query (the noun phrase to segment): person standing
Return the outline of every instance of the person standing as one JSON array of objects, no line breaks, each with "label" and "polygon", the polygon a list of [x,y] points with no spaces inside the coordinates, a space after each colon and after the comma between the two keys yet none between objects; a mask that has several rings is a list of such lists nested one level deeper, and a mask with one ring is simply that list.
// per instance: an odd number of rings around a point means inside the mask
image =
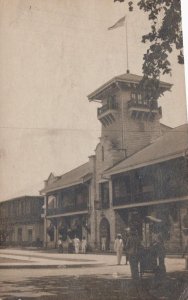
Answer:
[{"label": "person standing", "polygon": [[139,256],[141,247],[141,243],[136,230],[132,229],[130,232],[129,236],[128,236],[126,244],[125,249],[128,255],[132,279],[137,280],[139,279],[139,266],[138,268],[139,262]]},{"label": "person standing", "polygon": [[164,275],[166,274],[165,259],[166,253],[164,243],[164,241],[161,233],[157,233],[159,234],[156,234],[153,240],[153,248],[155,252],[158,262],[158,270],[160,275]]},{"label": "person standing", "polygon": [[125,256],[126,262],[125,260],[125,265],[129,265],[128,264],[129,259],[128,254],[126,250],[125,245],[126,245],[130,230],[130,228],[126,228],[125,232],[124,243],[125,252]]},{"label": "person standing", "polygon": [[106,249],[106,238],[104,235],[101,239],[101,247],[102,251],[105,251]]},{"label": "person standing", "polygon": [[[184,256],[188,254],[188,235],[186,235],[184,233],[184,247],[183,251],[182,258],[184,258]],[[188,228],[186,233],[187,234],[188,230]]]},{"label": "person standing", "polygon": [[80,242],[79,238],[75,236],[74,240],[75,252],[77,255],[79,252]]},{"label": "person standing", "polygon": [[81,248],[83,255],[84,253],[85,255],[86,251],[87,242],[85,237],[82,238]]},{"label": "person standing", "polygon": [[115,253],[116,251],[117,257],[117,264],[120,265],[121,263],[122,256],[123,250],[123,243],[122,236],[121,234],[117,234],[117,238],[115,239],[114,248]]},{"label": "person standing", "polygon": [[60,237],[58,240],[58,251],[59,253],[63,253],[63,247],[62,240]]}]

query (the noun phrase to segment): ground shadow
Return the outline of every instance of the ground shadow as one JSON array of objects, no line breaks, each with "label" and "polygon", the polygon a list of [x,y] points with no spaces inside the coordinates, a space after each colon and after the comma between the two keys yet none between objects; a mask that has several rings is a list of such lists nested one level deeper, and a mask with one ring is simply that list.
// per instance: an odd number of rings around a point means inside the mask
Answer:
[{"label": "ground shadow", "polygon": [[[49,300],[134,300],[188,300],[188,271],[176,272],[170,273],[164,278],[157,278],[153,276],[143,277],[142,280],[135,282],[127,277],[118,275],[117,273],[110,275],[105,275],[59,276],[48,276],[40,278],[32,278],[21,282],[11,283],[11,292],[8,294],[1,295],[1,299],[6,300],[28,300],[32,299]],[[30,296],[24,296],[24,292],[28,290],[32,291]],[[10,284],[10,282],[3,282],[3,285]],[[22,295],[20,291],[24,291]],[[18,295],[19,292],[19,297],[14,295]]]}]

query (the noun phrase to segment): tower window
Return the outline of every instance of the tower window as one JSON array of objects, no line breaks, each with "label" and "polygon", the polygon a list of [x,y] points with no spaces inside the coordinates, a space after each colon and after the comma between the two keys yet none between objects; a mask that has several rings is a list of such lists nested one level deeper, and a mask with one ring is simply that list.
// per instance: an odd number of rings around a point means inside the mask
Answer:
[{"label": "tower window", "polygon": [[109,183],[107,182],[103,182],[105,183],[101,183],[99,187],[100,189],[100,196],[101,200],[102,208],[108,208],[109,206]]},{"label": "tower window", "polygon": [[137,96],[138,98],[138,102],[141,102],[142,100],[142,96],[139,92]]},{"label": "tower window", "polygon": [[136,100],[136,93],[132,92],[131,94],[131,98],[132,100]]},{"label": "tower window", "polygon": [[101,150],[102,156],[102,161],[104,161],[104,149],[103,145]]},{"label": "tower window", "polygon": [[138,102],[139,104],[142,100],[142,98],[143,98],[141,93],[136,92],[132,92],[131,95],[131,100],[139,101]]}]

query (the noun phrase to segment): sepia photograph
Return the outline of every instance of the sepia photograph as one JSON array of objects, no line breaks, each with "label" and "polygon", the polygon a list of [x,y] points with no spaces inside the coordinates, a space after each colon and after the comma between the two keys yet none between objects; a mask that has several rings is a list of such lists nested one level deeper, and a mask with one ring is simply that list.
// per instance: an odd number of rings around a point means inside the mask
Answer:
[{"label": "sepia photograph", "polygon": [[0,199],[0,300],[184,300],[188,300],[188,105],[186,91],[188,81],[187,64],[188,18],[186,0],[7,0],[0,0]]}]

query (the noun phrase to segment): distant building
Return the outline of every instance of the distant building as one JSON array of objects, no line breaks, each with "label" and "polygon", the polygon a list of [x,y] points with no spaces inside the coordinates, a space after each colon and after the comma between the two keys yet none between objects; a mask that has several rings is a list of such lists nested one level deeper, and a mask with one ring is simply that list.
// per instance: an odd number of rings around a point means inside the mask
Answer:
[{"label": "distant building", "polygon": [[[188,124],[173,129],[159,123],[162,115],[162,110],[156,99],[152,99],[150,90],[140,88],[141,76],[127,73],[110,80],[88,96],[89,100],[101,103],[101,107],[97,110],[97,116],[102,125],[100,141],[95,150],[95,155],[91,156],[87,163],[57,178],[52,173],[45,182],[45,187],[41,192],[45,197],[44,239],[47,247],[55,247],[59,236],[63,237],[65,243],[76,235],[80,238],[85,235],[91,247],[101,249],[101,239],[105,237],[106,249],[112,249],[116,233],[125,233],[125,228],[134,225],[145,243],[149,242],[153,225],[152,219],[160,224],[155,224],[163,233],[166,242],[166,246],[169,251],[181,251],[186,239],[185,221],[188,205]],[[171,85],[160,81],[160,93],[171,90]]]},{"label": "distant building", "polygon": [[1,245],[26,246],[41,246],[43,241],[44,224],[41,215],[43,211],[44,199],[42,196],[23,196],[12,199],[6,201],[0,202],[0,241]]}]

